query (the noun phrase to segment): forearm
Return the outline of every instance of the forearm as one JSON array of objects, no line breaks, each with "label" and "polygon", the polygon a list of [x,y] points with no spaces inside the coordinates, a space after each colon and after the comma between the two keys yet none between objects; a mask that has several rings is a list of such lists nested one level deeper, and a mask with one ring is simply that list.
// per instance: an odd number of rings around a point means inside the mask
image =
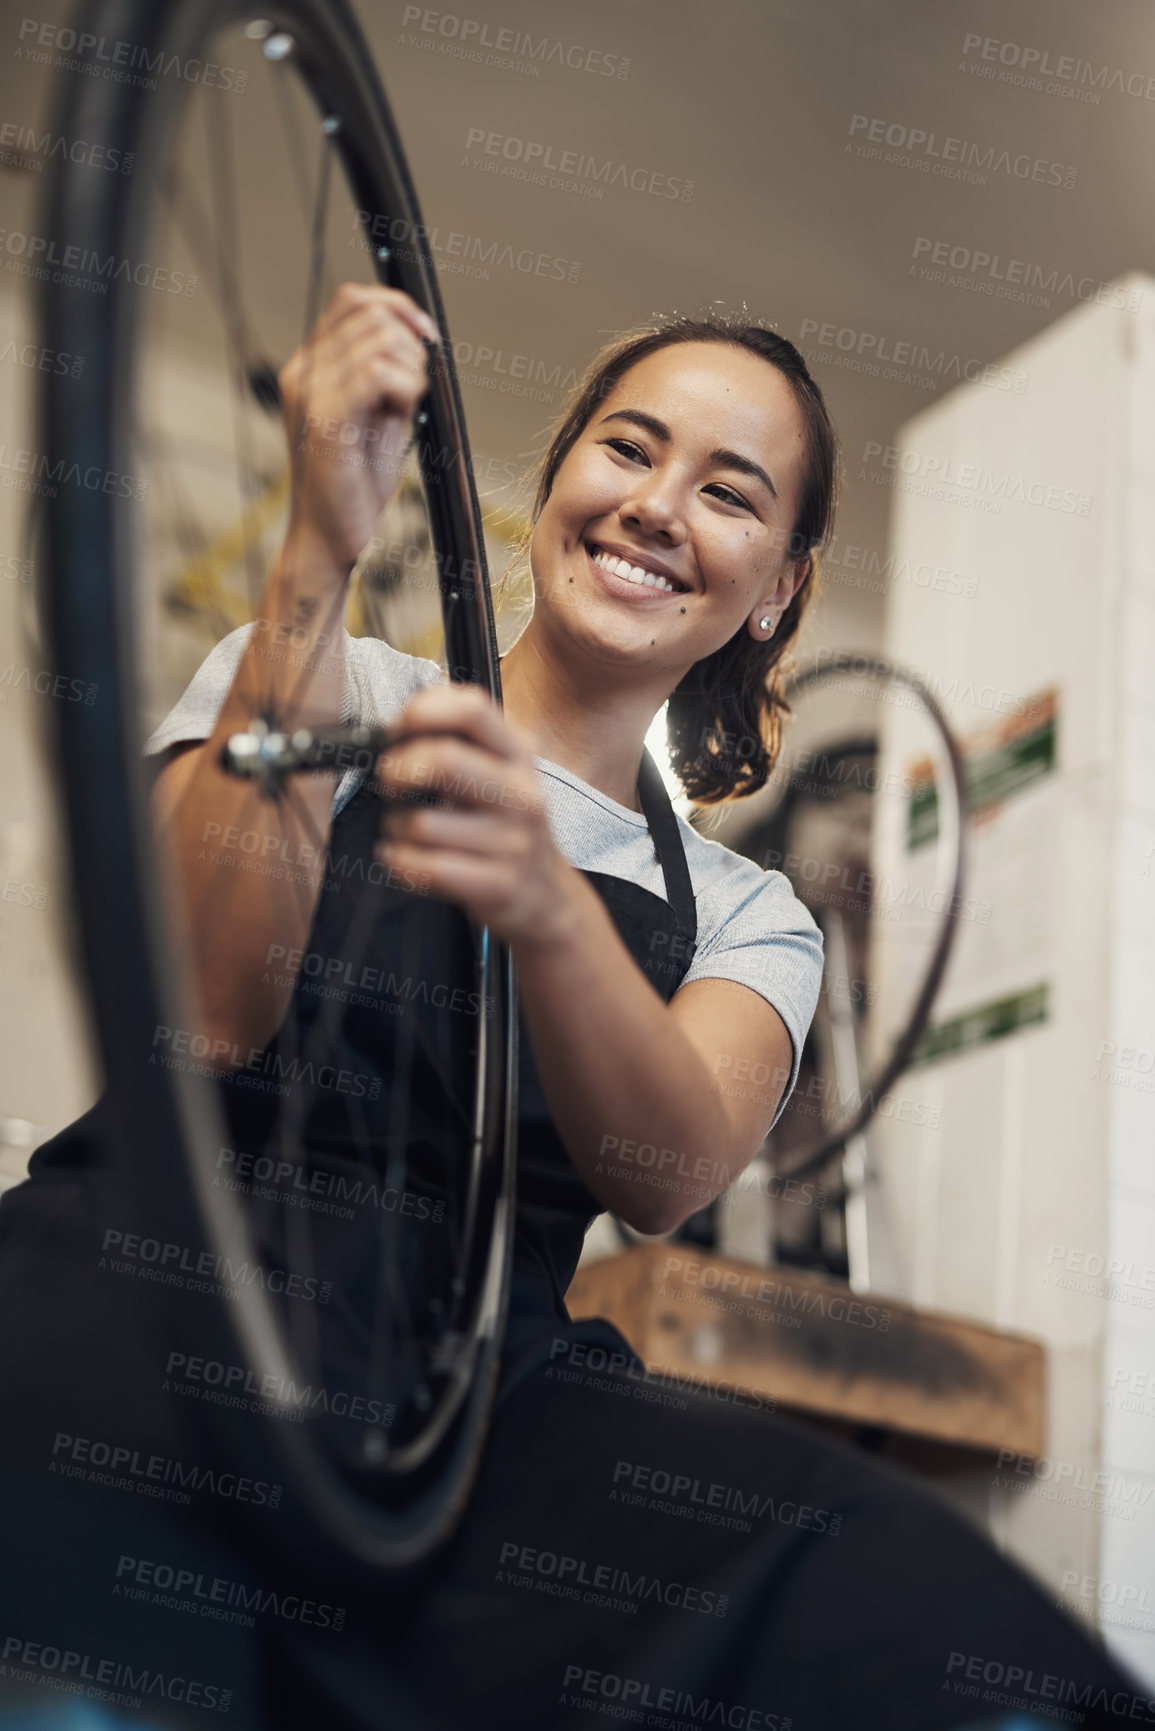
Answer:
[{"label": "forearm", "polygon": [[[284,799],[265,798],[251,782],[227,773],[219,759],[226,740],[265,713],[299,724],[330,724],[340,719],[345,677],[344,576],[321,550],[290,538],[275,562],[258,606],[253,630],[211,735],[179,779],[179,792],[164,780],[183,767],[178,759],[157,782],[156,812],[171,877],[176,883],[175,927],[184,944],[184,960],[200,1011],[200,1032],[229,1048],[220,1061],[225,1065],[243,1063],[250,1048],[261,1048],[281,1024],[296,979],[284,963],[269,958],[304,949],[322,886],[336,771],[296,777]],[[251,867],[275,860],[283,875],[279,879]]]},{"label": "forearm", "polygon": [[[154,817],[168,844],[163,877],[175,885],[173,929],[185,939],[182,959],[204,1032],[223,1047],[222,1063],[242,1064],[251,1047],[261,1048],[281,1024],[296,982],[289,955],[305,946],[323,884],[332,799],[339,770],[293,777],[276,800],[221,768],[220,752],[230,734],[266,717],[288,726],[331,724],[340,720],[345,678],[344,613],[348,576],[401,479],[411,419],[428,385],[426,344],[438,339],[437,322],[399,289],[345,282],[340,286],[307,337],[276,375],[290,458],[290,528],[258,605],[255,625],[210,739],[167,762],[154,787]],[[283,875],[242,869],[274,858]]]},{"label": "forearm", "polygon": [[[545,1095],[561,1138],[580,1175],[604,1204],[643,1231],[667,1230],[722,1189],[753,1151],[731,1145],[735,1136],[705,1059],[626,950],[599,896],[576,869],[567,883],[565,906],[549,943],[513,945],[520,994]],[[681,1179],[676,1191],[654,1187],[664,1151]],[[615,1159],[615,1152],[629,1145],[654,1147],[653,1164]]]},{"label": "forearm", "polygon": [[[533,764],[532,741],[512,730],[488,697],[474,689],[430,688],[413,698],[399,724],[397,744],[378,762],[378,780],[398,795],[419,784],[447,794],[446,809],[392,807],[377,855],[391,868],[422,873],[431,894],[457,904],[508,944],[518,973],[519,992],[546,1101],[567,1153],[595,1196],[644,1232],[668,1231],[726,1187],[757,1151],[767,1126],[761,1102],[735,1101],[713,1079],[724,1060],[772,1058],[780,1068],[791,1039],[776,1010],[755,991],[728,980],[698,980],[665,1004],[622,941],[599,894],[558,849],[550,831],[544,789]],[[678,1182],[659,1188],[648,1165],[612,1157],[648,1143],[661,1169],[673,1161]]]}]

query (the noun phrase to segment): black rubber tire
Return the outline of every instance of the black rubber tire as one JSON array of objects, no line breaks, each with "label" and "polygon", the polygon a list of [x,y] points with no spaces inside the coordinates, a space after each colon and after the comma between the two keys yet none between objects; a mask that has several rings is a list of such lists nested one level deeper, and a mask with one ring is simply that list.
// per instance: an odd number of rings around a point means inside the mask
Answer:
[{"label": "black rubber tire", "polygon": [[929,715],[940,738],[949,771],[948,791],[954,811],[958,842],[951,871],[952,882],[949,902],[906,1022],[862,1088],[862,1102],[844,1125],[832,1132],[820,1132],[807,1148],[774,1166],[778,1178],[798,1180],[813,1175],[870,1123],[885,1097],[910,1064],[929,1021],[956,939],[967,878],[969,802],[963,754],[945,713],[924,680],[909,669],[880,657],[840,651],[820,666],[796,677],[783,692],[788,703],[806,690],[849,673],[865,673],[881,679],[889,679],[913,692]]},{"label": "black rubber tire", "polygon": [[[245,1218],[226,1192],[207,1188],[205,1151],[220,1146],[220,1107],[199,1079],[134,1061],[175,998],[158,894],[137,708],[133,503],[99,489],[74,488],[47,516],[43,621],[51,661],[99,688],[94,706],[60,705],[56,742],[83,957],[112,1105],[134,1189],[150,1219],[235,1255],[248,1243]],[[332,1471],[309,1426],[265,1420],[268,1447],[307,1518],[287,1540],[283,1521],[269,1524],[268,1538],[314,1568],[404,1578],[431,1559],[453,1532],[475,1476],[497,1379],[511,1267],[516,1149],[516,991],[509,955],[479,934],[479,976],[495,1008],[479,1061],[477,1181],[483,1209],[475,1266],[473,1372],[446,1437],[405,1508],[385,1511]],[[269,7],[210,0],[90,0],[78,29],[155,51],[195,57],[216,31],[268,17],[299,45],[294,59],[320,110],[339,119],[335,138],[358,208],[402,218],[413,237],[403,252],[377,264],[379,278],[403,289],[446,325],[404,155],[368,50],[346,0],[275,0]],[[180,82],[161,78],[158,91],[64,73],[58,122],[63,134],[136,152],[137,173],[96,175],[59,158],[47,187],[42,232],[57,243],[141,258],[159,194],[139,165],[159,163],[176,119]],[[137,320],[132,285],[113,279],[105,296],[75,292],[48,280],[39,295],[44,341],[87,357],[82,380],[44,382],[41,436],[48,460],[126,476],[132,469],[126,410],[132,399]],[[500,701],[496,643],[478,506],[449,342],[424,407],[429,450],[453,450],[457,461],[432,465],[425,478],[434,545],[439,555],[450,676],[482,684]],[[211,1336],[258,1371],[292,1366],[292,1355],[265,1294],[254,1286],[251,1304],[212,1304]]]}]

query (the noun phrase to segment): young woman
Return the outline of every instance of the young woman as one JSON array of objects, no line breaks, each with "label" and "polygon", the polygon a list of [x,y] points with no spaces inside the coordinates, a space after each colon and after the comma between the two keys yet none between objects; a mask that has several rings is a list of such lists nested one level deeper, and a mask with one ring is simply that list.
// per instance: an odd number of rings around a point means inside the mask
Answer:
[{"label": "young woman", "polygon": [[[162,763],[155,790],[203,1033],[247,1053],[312,1015],[302,957],[334,955],[358,897],[350,879],[279,899],[257,878],[214,863],[205,834],[268,822],[287,845],[368,857],[498,932],[516,958],[523,1019],[519,1201],[512,1311],[502,1385],[481,1475],[454,1545],[421,1591],[348,1605],[342,1630],[272,1617],[255,1638],[211,1625],[202,1663],[233,1680],[255,1724],[557,1727],[611,1718],[662,1726],[953,1726],[988,1716],[967,1680],[993,1665],[1046,1702],[1077,1700],[1084,1725],[1128,1722],[1129,1686],[1088,1640],[979,1537],[895,1474],[770,1413],[703,1395],[665,1401],[609,1324],[572,1324],[563,1303],[589,1220],[607,1207],[644,1232],[666,1232],[728,1186],[754,1155],[791,1089],[821,983],[821,933],[788,884],[676,821],[642,742],[666,699],[673,760],[689,791],[708,802],[756,790],[773,766],[779,727],[778,669],[814,586],[813,556],[832,526],[836,446],[821,396],[792,345],[760,327],[682,319],[616,343],[596,360],[542,464],[529,543],[535,612],[502,664],[505,711],[419,660],[341,630],[348,577],[398,479],[409,419],[425,387],[430,320],[399,292],[345,285],[280,377],[293,465],[291,521],[257,618],[216,648],[147,747]],[[6,1291],[39,1308],[64,1374],[48,1401],[23,1381],[20,1465],[43,1523],[46,1438],[100,1435],[121,1402],[135,1446],[178,1447],[174,1401],[145,1379],[146,1345],[116,1284],[73,1253],[114,1205],[92,1189],[114,1158],[90,1115],[38,1153],[30,1183],[4,1202]],[[252,1575],[260,1560],[159,1504],[110,1537],[105,1503],[70,1485],[53,1489],[58,1522],[65,1494],[76,1589],[67,1611],[51,1596],[55,1548],[23,1517],[21,1627],[67,1623],[68,1638],[180,1647],[154,1606],[109,1602],[109,1558],[115,1541],[131,1582],[145,1561]],[[295,816],[258,808],[218,766],[222,741],[250,721],[259,698],[310,720],[389,721],[397,733],[373,776],[318,777],[302,787]],[[360,1063],[385,1067],[388,1018],[371,1005],[342,1035]],[[649,1167],[604,1152],[646,1143],[678,1151],[681,1188],[655,1187]],[[773,1091],[720,1092],[714,1076],[743,1059],[777,1074]],[[262,1116],[238,1087],[233,1108],[239,1146],[257,1145]],[[652,1480],[700,1488],[688,1501],[625,1493]],[[589,1340],[614,1348],[614,1367],[589,1374]],[[270,651],[281,628],[291,631],[297,662]],[[89,1350],[78,1354],[75,1317],[83,1295]],[[352,442],[380,454],[370,465],[345,462]],[[415,787],[439,793],[440,806],[405,804]],[[737,1495],[754,1519],[721,1518]]]}]

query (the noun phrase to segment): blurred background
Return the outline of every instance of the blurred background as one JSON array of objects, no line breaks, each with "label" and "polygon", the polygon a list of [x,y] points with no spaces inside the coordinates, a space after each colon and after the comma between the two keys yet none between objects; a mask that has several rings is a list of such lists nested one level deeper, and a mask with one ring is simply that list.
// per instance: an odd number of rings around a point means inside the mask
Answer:
[{"label": "blurred background", "polygon": [[[718,1360],[923,1471],[1147,1678],[1155,1681],[1155,323],[1155,22],[1139,0],[805,6],[781,0],[635,0],[627,7],[508,0],[458,13],[392,3],[356,6],[399,120],[441,278],[495,578],[507,568],[551,425],[598,347],[643,320],[716,306],[771,325],[800,346],[829,405],[842,445],[841,509],[795,664],[838,674],[799,697],[788,759],[767,794],[693,821],[790,880],[827,932],[827,984],[794,1102],[744,1189],[679,1236],[700,1270],[742,1264],[790,1271],[790,1290],[876,1299],[874,1333],[841,1322],[835,1369],[785,1363],[782,1330],[728,1339],[700,1277],[679,1324],[704,1377]],[[262,322],[246,433],[225,415],[218,281],[196,261],[195,224],[175,217],[138,280],[153,361],[141,377],[141,461],[155,589],[143,722],[159,721],[214,643],[241,622],[284,520],[284,445],[267,382],[302,336],[306,254],[298,244],[314,158],[295,160],[268,95],[238,59],[227,87],[186,80],[188,184],[212,208],[221,140],[248,172],[236,179],[237,273]],[[48,15],[6,6],[0,28],[0,1175],[18,1182],[32,1148],[87,1107],[100,1086],[72,956],[71,906],[44,743],[51,690],[38,690],[35,511],[59,503],[35,475],[37,382],[47,367],[92,365],[38,349],[27,249],[52,152],[54,81],[103,74],[76,54],[70,7]],[[872,667],[876,655],[914,676],[939,706],[967,775],[966,879],[947,967],[913,1059],[858,1141],[790,1184],[781,1174],[838,1122],[908,1021],[944,921],[954,859],[941,735],[918,696]],[[360,570],[348,625],[435,654],[436,599],[418,494],[397,501]],[[351,206],[332,206],[326,285],[371,274],[365,239]],[[508,642],[529,605],[523,570],[500,588],[501,630]],[[609,1222],[590,1243],[586,1278],[624,1251]],[[92,176],[150,168],[89,158]],[[884,1333],[902,1347],[857,1363]]]}]

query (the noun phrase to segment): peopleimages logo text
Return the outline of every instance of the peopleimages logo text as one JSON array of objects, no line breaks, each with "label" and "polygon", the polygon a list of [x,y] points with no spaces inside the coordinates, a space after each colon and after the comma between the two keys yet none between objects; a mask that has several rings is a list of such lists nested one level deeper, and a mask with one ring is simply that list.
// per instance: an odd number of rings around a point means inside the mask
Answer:
[{"label": "peopleimages logo text", "polygon": [[1065,54],[1055,55],[1050,48],[1019,44],[971,32],[964,35],[963,56],[1018,71],[1031,80],[1048,78],[1078,87],[1089,86],[1095,91],[1109,91],[1150,101],[1155,100],[1155,74],[1147,71],[1126,72],[1121,68],[1094,64],[1075,56]]},{"label": "peopleimages logo text", "polygon": [[[542,65],[550,63],[606,77],[629,78],[631,58],[546,37],[535,39],[527,32],[470,17],[436,11],[420,5],[406,5],[402,19],[403,30],[416,25],[410,43],[452,52],[455,56],[510,70],[525,70],[537,76]],[[429,39],[421,44],[420,32]],[[489,51],[484,57],[479,50]]]},{"label": "peopleimages logo text", "polygon": [[9,162],[19,161],[35,172],[42,171],[45,161],[54,157],[112,172],[130,175],[135,160],[133,152],[123,152],[119,147],[67,138],[51,131],[41,132],[31,126],[6,121],[0,127],[0,161]]},{"label": "peopleimages logo text", "polygon": [[885,145],[892,154],[906,152],[913,165],[939,173],[945,172],[956,178],[965,178],[971,173],[984,185],[986,172],[1002,172],[1016,179],[1071,189],[1076,185],[1078,169],[1073,166],[990,145],[983,146],[973,141],[878,117],[855,114],[850,119],[848,138],[858,140],[881,159],[881,150]]},{"label": "peopleimages logo text", "polygon": [[864,443],[862,462],[867,463],[880,458],[883,470],[930,479],[942,486],[955,486],[963,492],[984,495],[1003,502],[1022,502],[1084,517],[1090,515],[1093,496],[1038,479],[1032,479],[1006,471],[995,471],[975,462],[957,463],[954,458],[869,440]]},{"label": "peopleimages logo text", "polygon": [[58,245],[56,239],[17,230],[0,229],[0,248],[8,256],[4,268],[13,269],[13,261],[21,260],[26,271],[41,277],[49,266],[76,277],[76,286],[85,286],[104,294],[110,281],[116,281],[192,298],[196,294],[199,278],[194,274],[100,252],[74,244]]},{"label": "peopleimages logo text", "polygon": [[192,1492],[202,1491],[231,1500],[277,1509],[281,1502],[282,1486],[231,1471],[154,1454],[146,1454],[132,1446],[58,1432],[53,1442],[50,1470],[63,1476],[85,1478],[121,1489],[162,1496],[162,1492],[175,1490],[175,1496],[188,1505]]},{"label": "peopleimages logo text", "polygon": [[[25,17],[19,27],[16,57],[36,63],[55,63],[90,74],[99,71],[105,80],[128,83],[147,89],[157,89],[156,76],[171,76],[206,87],[243,92],[247,82],[247,72],[200,59],[185,58],[162,47],[151,50],[128,41]],[[60,61],[60,56],[76,56],[81,58]]]},{"label": "peopleimages logo text", "polygon": [[280,1295],[328,1304],[333,1283],[265,1264],[259,1260],[237,1262],[227,1255],[108,1227],[102,1237],[100,1265],[118,1273],[140,1273],[147,1279],[159,1276],[162,1284],[186,1287],[191,1292],[213,1290],[206,1282],[222,1283],[225,1291],[254,1286]]},{"label": "peopleimages logo text", "polygon": [[600,159],[583,151],[572,149],[555,150],[553,144],[500,133],[481,127],[469,127],[465,142],[466,153],[475,148],[488,158],[502,160],[507,164],[519,164],[545,184],[545,174],[555,174],[561,181],[592,182],[598,187],[611,186],[685,202],[693,201],[694,182],[653,169],[607,158]]},{"label": "peopleimages logo text", "polygon": [[[269,1615],[319,1628],[342,1629],[347,1614],[344,1608],[279,1590],[219,1576],[207,1576],[198,1569],[122,1554],[117,1562],[115,1594],[163,1603],[170,1608],[189,1609],[201,1615],[253,1626],[256,1614]],[[182,1602],[180,1595],[190,1596]]]},{"label": "peopleimages logo text", "polygon": [[633,1614],[647,1600],[690,1612],[721,1618],[726,1617],[730,1595],[678,1581],[669,1581],[641,1572],[635,1575],[626,1567],[546,1550],[509,1540],[501,1545],[496,1583],[517,1586],[547,1581],[556,1596],[580,1599],[607,1609]]},{"label": "peopleimages logo text", "polygon": [[44,1681],[38,1672],[59,1680],[52,1686],[72,1692],[87,1693],[78,1687],[80,1683],[118,1689],[136,1697],[151,1696],[223,1713],[229,1712],[233,1690],[195,1679],[86,1653],[14,1635],[5,1638],[2,1655],[5,1666],[27,1666],[37,1682]]},{"label": "peopleimages logo text", "polygon": [[939,280],[937,273],[956,273],[950,280],[960,287],[959,278],[975,278],[973,286],[983,285],[985,292],[997,293],[989,284],[998,284],[998,298],[1021,298],[1028,294],[1038,294],[1042,305],[1049,305],[1051,295],[1061,295],[1110,307],[1137,310],[1142,300],[1142,290],[1124,288],[1119,284],[1026,260],[921,234],[914,239],[911,258],[926,264],[909,266],[908,275],[916,272],[930,280]]},{"label": "peopleimages logo text", "polygon": [[[580,1710],[595,1711],[597,1696],[616,1705],[603,1711],[637,1723],[680,1728],[684,1723],[705,1724],[728,1727],[730,1731],[790,1731],[793,1722],[791,1716],[706,1696],[697,1696],[680,1688],[612,1672],[599,1671],[573,1662],[565,1667],[562,1700]],[[642,1708],[649,1710],[644,1721],[641,1712]]]}]

